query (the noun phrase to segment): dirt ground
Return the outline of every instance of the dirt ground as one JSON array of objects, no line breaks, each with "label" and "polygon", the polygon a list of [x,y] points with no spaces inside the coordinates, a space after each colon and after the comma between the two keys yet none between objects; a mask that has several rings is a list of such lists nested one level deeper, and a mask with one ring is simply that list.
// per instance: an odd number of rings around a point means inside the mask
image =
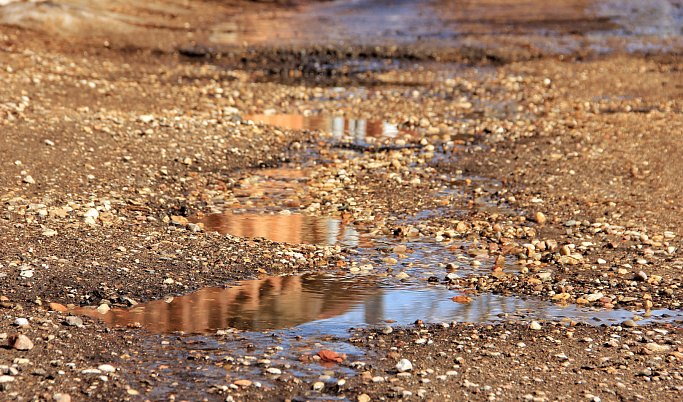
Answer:
[{"label": "dirt ground", "polygon": [[[683,294],[682,213],[683,62],[680,35],[653,37],[610,34],[620,23],[594,10],[589,2],[479,2],[429,3],[414,20],[376,44],[360,35],[340,44],[341,18],[312,40],[310,33],[339,2],[325,2],[318,13],[306,14],[309,2],[235,2],[194,1],[92,2],[39,3],[29,18],[25,12],[30,3],[18,2],[0,20],[0,344],[0,392],[3,400],[387,400],[678,400],[683,389],[681,327],[677,322],[638,325],[650,310],[680,310]],[[568,320],[536,322],[525,316],[503,317],[495,324],[417,322],[411,327],[355,328],[344,341],[366,354],[327,363],[328,377],[278,374],[256,387],[258,378],[208,348],[181,357],[172,368],[184,382],[170,384],[162,366],[150,368],[149,337],[142,328],[112,327],[72,309],[125,307],[243,279],[354,267],[354,250],[219,235],[191,222],[214,211],[254,209],[335,217],[366,232],[403,239],[414,237],[469,241],[465,252],[490,267],[490,273],[449,279],[446,285],[461,292],[515,295],[599,310],[625,309],[639,312],[633,320],[594,325]],[[285,128],[250,122],[244,116],[257,114],[328,115],[391,121],[414,136],[360,145],[331,144],[317,130]],[[305,166],[312,170],[303,191],[285,197],[243,196],[264,168]],[[198,379],[192,370],[222,369],[220,381]],[[417,26],[429,28],[419,43],[404,43]],[[190,340],[169,334],[159,336],[172,349]],[[416,224],[410,219],[423,211],[437,211]],[[442,196],[444,185],[457,188],[459,196]],[[216,340],[239,343],[245,339],[217,334]],[[515,275],[501,269],[503,262],[515,265]],[[439,25],[422,24],[440,14]],[[350,95],[339,95],[338,86],[349,88]],[[358,20],[355,9],[342,14]],[[275,362],[265,367],[287,371]],[[233,26],[235,16],[246,25]]]}]

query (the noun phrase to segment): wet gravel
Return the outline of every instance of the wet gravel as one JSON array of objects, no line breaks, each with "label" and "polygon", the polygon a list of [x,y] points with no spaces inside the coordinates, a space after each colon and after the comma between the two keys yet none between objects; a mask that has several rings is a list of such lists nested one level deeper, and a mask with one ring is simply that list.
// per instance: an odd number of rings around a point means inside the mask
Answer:
[{"label": "wet gravel", "polygon": [[[526,32],[495,52],[488,46],[445,49],[432,43],[413,48],[323,45],[218,49],[189,42],[175,22],[129,45],[102,31],[91,37],[55,37],[14,25],[0,25],[0,132],[0,339],[0,387],[7,400],[175,400],[203,394],[207,400],[303,400],[338,397],[361,401],[397,398],[496,400],[592,400],[676,400],[681,389],[679,324],[673,322],[639,326],[638,319],[657,309],[681,308],[681,190],[679,182],[682,87],[680,53],[548,52],[523,45],[534,38]],[[267,374],[239,370],[256,347],[264,360],[282,352],[262,338],[251,349],[249,337],[227,329],[196,341],[182,334],[160,336],[161,352],[152,354],[143,328],[110,328],[96,319],[72,315],[74,306],[106,310],[260,276],[336,270],[355,272],[371,261],[344,247],[292,244],[209,233],[194,217],[228,210],[235,212],[301,213],[337,218],[365,235],[438,242],[454,252],[430,281],[463,293],[518,295],[599,310],[622,309],[638,311],[634,319],[598,327],[570,321],[532,322],[524,317],[502,317],[500,323],[420,323],[407,327],[353,329],[349,339],[329,336],[310,340],[294,363],[260,364]],[[265,125],[242,117],[253,114],[324,115],[385,121],[401,129],[399,137],[370,138],[362,143],[336,138],[325,130]],[[285,193],[255,192],[266,168],[305,168],[306,174]],[[387,276],[406,280],[401,254],[410,250],[376,248],[381,262],[397,266]],[[237,345],[232,354],[186,350],[206,340]],[[348,348],[349,354],[321,365],[320,348]],[[207,12],[190,6],[181,13],[192,27]],[[188,368],[218,370],[202,382]],[[154,365],[166,354],[183,363],[166,367]],[[483,268],[459,273],[463,261]],[[140,364],[156,371],[140,373]]]}]

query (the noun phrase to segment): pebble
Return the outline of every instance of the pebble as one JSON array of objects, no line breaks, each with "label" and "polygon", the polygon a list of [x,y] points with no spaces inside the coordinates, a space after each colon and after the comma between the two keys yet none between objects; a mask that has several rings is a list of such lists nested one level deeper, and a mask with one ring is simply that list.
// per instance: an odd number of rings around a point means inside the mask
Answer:
[{"label": "pebble", "polygon": [[69,394],[61,393],[55,393],[52,399],[57,402],[71,402],[71,398]]},{"label": "pebble", "polygon": [[624,321],[623,321],[621,325],[625,327],[637,327],[638,325],[634,320],[628,319]]},{"label": "pebble", "polygon": [[116,369],[114,366],[107,364],[103,364],[98,366],[98,369],[103,372],[108,373],[113,373],[117,370]]},{"label": "pebble", "polygon": [[79,327],[83,325],[83,322],[81,318],[76,316],[69,316],[65,318],[65,320],[66,324],[70,326],[75,326]]},{"label": "pebble", "polygon": [[271,367],[271,368],[266,369],[266,371],[268,374],[275,375],[281,375],[282,373],[280,369]]},{"label": "pebble", "polygon": [[10,338],[10,343],[12,347],[17,350],[31,350],[34,346],[33,342],[26,335],[20,334]]},{"label": "pebble", "polygon": [[325,384],[323,382],[319,381],[317,382],[316,382],[312,385],[312,389],[316,391],[321,391],[325,386]]},{"label": "pebble", "polygon": [[647,281],[648,277],[646,273],[642,270],[635,274],[635,280],[640,281]]},{"label": "pebble", "polygon": [[29,175],[28,175],[23,178],[23,182],[29,184],[35,184],[35,180]]},{"label": "pebble", "polygon": [[17,319],[16,317],[13,323],[16,326],[29,326],[29,322],[26,318],[18,317]]},{"label": "pebble", "polygon": [[413,369],[413,365],[412,364],[409,360],[405,359],[402,359],[397,363],[396,368],[399,372],[405,372],[409,371]]},{"label": "pebble", "polygon": [[366,394],[359,394],[357,398],[357,402],[370,402],[371,400],[370,396]]},{"label": "pebble", "polygon": [[110,309],[109,305],[103,303],[99,307],[98,305],[97,311],[101,314],[106,314]]},{"label": "pebble", "polygon": [[382,333],[385,334],[389,334],[393,332],[393,328],[392,327],[387,325],[382,329]]},{"label": "pebble", "polygon": [[409,278],[411,276],[405,272],[400,272],[400,273],[396,275],[396,278],[400,280]]},{"label": "pebble", "polygon": [[6,375],[0,375],[0,383],[5,383],[12,382],[16,379],[12,376]]},{"label": "pebble", "polygon": [[536,223],[542,224],[546,222],[547,220],[546,216],[541,212],[539,211],[537,212],[536,212],[533,218]]},{"label": "pebble", "polygon": [[542,327],[541,326],[537,321],[532,321],[529,326],[530,329],[535,330],[541,330]]},{"label": "pebble", "polygon": [[662,353],[667,351],[671,348],[667,345],[660,345],[656,343],[652,342],[645,344],[646,348],[655,353]]}]

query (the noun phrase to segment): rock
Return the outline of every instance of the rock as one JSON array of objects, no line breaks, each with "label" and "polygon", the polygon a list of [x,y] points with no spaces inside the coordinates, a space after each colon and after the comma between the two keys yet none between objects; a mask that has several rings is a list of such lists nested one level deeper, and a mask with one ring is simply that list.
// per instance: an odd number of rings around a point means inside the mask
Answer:
[{"label": "rock", "polygon": [[530,329],[535,330],[541,330],[542,327],[541,326],[537,321],[532,321],[529,326]]},{"label": "rock", "polygon": [[103,314],[103,315],[107,313],[110,309],[109,305],[102,303],[97,309],[98,313]]},{"label": "rock", "polygon": [[571,253],[571,248],[568,246],[570,245],[565,245],[560,248],[560,255],[563,256],[569,256]]},{"label": "rock", "polygon": [[98,368],[99,370],[106,373],[112,373],[116,372],[116,368],[113,366],[109,364],[102,364],[98,366]]},{"label": "rock", "polygon": [[669,350],[671,348],[667,345],[660,345],[656,343],[652,342],[645,344],[646,348],[651,351],[655,353],[663,353]]},{"label": "rock", "polygon": [[69,316],[65,318],[65,323],[70,326],[75,326],[79,327],[83,325],[83,322],[81,318],[76,316]]},{"label": "rock", "polygon": [[99,216],[99,212],[98,210],[94,208],[91,208],[87,210],[83,215],[84,218],[88,217],[92,217],[93,219],[97,219]]},{"label": "rock", "polygon": [[546,220],[546,216],[541,212],[539,211],[534,214],[533,220],[538,223],[541,224],[545,223],[547,219]]},{"label": "rock", "polygon": [[275,368],[271,367],[272,368],[267,368],[266,371],[268,374],[275,375],[281,375],[282,373],[280,369]]},{"label": "rock", "polygon": [[25,326],[29,326],[29,322],[26,318],[18,317],[17,319],[16,317],[13,323],[16,326],[21,326],[21,327]]},{"label": "rock", "polygon": [[17,350],[31,350],[34,346],[34,345],[30,338],[22,334],[18,334],[20,335],[15,335],[9,338],[9,343],[11,347]]},{"label": "rock", "polygon": [[62,312],[66,312],[68,309],[63,305],[59,303],[54,302],[50,302],[48,306],[49,310],[53,311]]},{"label": "rock", "polygon": [[405,372],[409,371],[413,369],[413,365],[412,364],[409,360],[405,359],[402,359],[397,363],[396,368],[399,372]]},{"label": "rock", "polygon": [[637,281],[647,281],[648,277],[646,273],[645,272],[641,270],[635,274],[635,278],[633,278]]},{"label": "rock", "polygon": [[636,327],[639,325],[633,320],[629,319],[624,321],[623,321],[621,325],[625,327]]},{"label": "rock", "polygon": [[409,278],[411,276],[405,272],[400,272],[400,273],[396,275],[396,278],[400,280]]},{"label": "rock", "polygon": [[57,402],[71,402],[71,398],[69,394],[61,393],[55,393],[52,399]]},{"label": "rock", "polygon": [[370,396],[369,396],[366,394],[359,394],[357,398],[357,402],[370,402],[371,400]]},{"label": "rock", "polygon": [[12,382],[16,379],[12,376],[8,375],[0,375],[0,383],[5,383]]},{"label": "rock", "polygon": [[382,333],[385,334],[389,334],[393,332],[393,328],[392,327],[387,325],[382,329]]},{"label": "rock", "polygon": [[90,374],[102,374],[102,372],[98,369],[92,368],[88,368],[81,371],[81,374],[89,375]]},{"label": "rock", "polygon": [[53,229],[46,228],[42,230],[41,234],[46,237],[51,237],[57,235],[58,233],[57,231]]},{"label": "rock", "polygon": [[246,379],[242,379],[240,380],[236,380],[233,384],[238,386],[245,387],[252,385],[252,381]]},{"label": "rock", "polygon": [[29,184],[35,184],[35,180],[30,175],[26,175],[23,179],[23,182]]},{"label": "rock", "polygon": [[589,302],[595,302],[604,297],[605,296],[601,293],[594,293],[592,294],[588,295],[584,298]]},{"label": "rock", "polygon": [[325,386],[324,382],[318,381],[319,382],[315,382],[312,386],[312,389],[315,391],[321,391]]}]

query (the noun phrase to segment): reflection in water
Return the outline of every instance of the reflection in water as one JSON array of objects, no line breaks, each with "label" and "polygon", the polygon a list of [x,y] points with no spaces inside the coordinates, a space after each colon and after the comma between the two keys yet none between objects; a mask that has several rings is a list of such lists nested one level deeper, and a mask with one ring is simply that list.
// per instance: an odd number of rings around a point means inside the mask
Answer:
[{"label": "reflection in water", "polygon": [[[344,314],[352,306],[381,297],[381,290],[374,285],[372,280],[350,281],[338,278],[333,280],[322,275],[272,277],[258,280],[243,281],[239,285],[224,289],[220,288],[205,288],[185,296],[175,298],[169,301],[158,300],[138,305],[130,309],[113,309],[103,315],[92,309],[76,309],[76,313],[89,315],[103,319],[108,324],[115,326],[124,326],[139,323],[148,330],[155,333],[168,333],[178,331],[190,333],[212,333],[217,329],[229,327],[253,331],[271,330],[294,327],[307,322],[324,319]],[[369,316],[378,315],[370,311]]]},{"label": "reflection in water", "polygon": [[195,223],[203,223],[206,231],[214,231],[224,234],[241,237],[263,237],[274,241],[300,244],[358,246],[359,234],[352,227],[344,227],[341,221],[331,218],[310,216],[298,214],[283,215],[279,214],[273,215],[251,214],[206,214],[208,215],[189,219]]},{"label": "reflection in water", "polygon": [[[73,312],[100,318],[110,325],[123,326],[138,323],[153,333],[170,333],[178,331],[189,333],[212,333],[219,329],[229,327],[252,331],[265,331],[295,327],[304,331],[342,334],[347,328],[365,324],[380,324],[390,319],[398,325],[407,325],[419,319],[428,322],[488,322],[498,320],[506,314],[525,319],[555,319],[566,317],[576,320],[617,321],[632,317],[633,313],[624,310],[606,311],[582,310],[574,306],[562,307],[547,302],[487,294],[474,296],[470,303],[460,304],[450,300],[458,293],[438,286],[420,287],[409,283],[397,288],[388,286],[377,277],[365,276],[343,277],[317,274],[299,276],[273,277],[257,280],[242,281],[239,285],[225,289],[207,288],[169,301],[159,300],[138,305],[130,309],[113,309],[103,315],[92,309],[79,308]],[[661,310],[653,312],[657,316],[666,313],[678,319],[681,313]]]},{"label": "reflection in water", "polygon": [[385,140],[397,138],[400,136],[414,136],[416,132],[409,130],[399,129],[398,124],[385,121],[360,119],[350,119],[342,117],[326,116],[307,116],[292,114],[270,115],[259,114],[255,115],[247,115],[243,118],[259,123],[268,124],[293,129],[299,129],[320,130],[328,133],[336,140],[350,140],[357,143],[367,143],[376,140]]}]

